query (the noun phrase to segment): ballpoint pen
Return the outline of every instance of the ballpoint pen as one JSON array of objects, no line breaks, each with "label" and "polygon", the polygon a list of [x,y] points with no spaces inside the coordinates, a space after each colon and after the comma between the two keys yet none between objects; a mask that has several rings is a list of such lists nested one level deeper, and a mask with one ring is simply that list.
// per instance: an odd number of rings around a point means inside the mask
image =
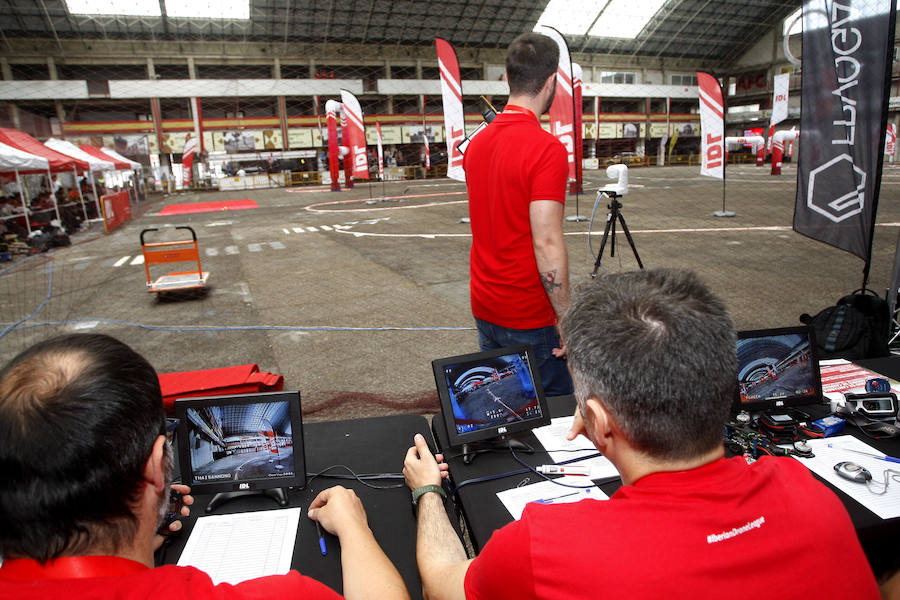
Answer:
[{"label": "ballpoint pen", "polygon": [[567,493],[562,495],[548,498],[544,498],[535,500],[532,502],[539,504],[553,504],[556,500],[567,497],[573,496],[578,494],[579,492],[575,492]]},{"label": "ballpoint pen", "polygon": [[857,450],[848,448],[843,448],[829,444],[829,448],[830,447],[847,451],[871,457],[876,459],[900,464],[900,458],[898,458],[886,455],[880,455]]},{"label": "ballpoint pen", "polygon": [[326,556],[327,552],[324,535],[322,528],[319,522],[315,521],[318,534],[319,546],[322,556]]}]

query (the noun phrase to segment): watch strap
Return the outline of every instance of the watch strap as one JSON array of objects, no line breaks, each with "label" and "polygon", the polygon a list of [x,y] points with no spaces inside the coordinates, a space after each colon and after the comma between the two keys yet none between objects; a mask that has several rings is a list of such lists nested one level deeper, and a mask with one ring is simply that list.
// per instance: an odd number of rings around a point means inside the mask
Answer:
[{"label": "watch strap", "polygon": [[432,484],[419,487],[412,491],[412,502],[414,506],[417,506],[419,499],[425,494],[431,492],[435,492],[445,499],[446,497],[446,493],[442,487],[443,486]]}]

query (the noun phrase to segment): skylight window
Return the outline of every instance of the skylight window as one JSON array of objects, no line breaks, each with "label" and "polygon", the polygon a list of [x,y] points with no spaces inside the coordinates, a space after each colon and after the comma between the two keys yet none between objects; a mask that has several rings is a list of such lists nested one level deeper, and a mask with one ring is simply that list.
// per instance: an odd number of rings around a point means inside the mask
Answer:
[{"label": "skylight window", "polygon": [[71,14],[94,15],[116,15],[139,16],[161,16],[159,0],[66,0],[67,9]]},{"label": "skylight window", "polygon": [[[250,19],[249,0],[165,0],[166,16],[176,18],[199,18],[245,20]],[[159,0],[65,0],[70,14],[97,15],[152,16],[162,17]]]},{"label": "skylight window", "polygon": [[167,16],[172,17],[229,19],[234,20],[246,20],[250,19],[249,0],[165,0]]},{"label": "skylight window", "polygon": [[553,27],[563,34],[579,36],[587,34],[592,36],[633,39],[640,33],[666,0],[550,0],[538,21],[534,31],[540,32],[540,26],[545,25]]}]

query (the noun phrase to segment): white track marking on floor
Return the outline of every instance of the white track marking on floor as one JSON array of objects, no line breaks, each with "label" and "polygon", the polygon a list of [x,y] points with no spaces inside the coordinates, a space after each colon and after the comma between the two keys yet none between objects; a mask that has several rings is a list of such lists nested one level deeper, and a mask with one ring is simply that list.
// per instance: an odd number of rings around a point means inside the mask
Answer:
[{"label": "white track marking on floor", "polygon": [[144,264],[144,258],[143,254],[135,257],[129,264],[132,265],[140,265]]},{"label": "white track marking on floor", "polygon": [[207,247],[209,248],[205,248],[205,252],[206,256],[212,257],[213,256],[218,256],[219,252],[218,248],[213,248]]},{"label": "white track marking on floor", "polygon": [[275,242],[270,242],[268,243],[271,248],[277,250],[281,250],[286,249],[286,246],[282,243],[278,241],[273,241]]},{"label": "white track marking on floor", "polygon": [[[629,230],[633,234],[704,233],[770,231],[792,231],[792,226],[757,226],[753,227],[735,227],[701,228],[667,229]],[[380,233],[338,230],[339,233],[349,234],[355,237],[388,237],[403,238],[416,237],[430,239],[460,237],[471,237],[471,233]],[[602,236],[604,230],[600,229],[589,233],[585,231],[579,232],[564,232],[565,236]],[[899,227],[900,223],[878,223],[878,227]]]},{"label": "white track marking on floor", "polygon": [[[460,200],[440,202],[434,202],[419,204],[399,205],[376,208],[372,207],[358,208],[348,208],[344,209],[340,208],[332,209],[318,208],[341,203],[354,202],[358,203],[362,200],[343,200],[316,204],[304,207],[304,210],[311,212],[328,212],[339,213],[384,211],[391,210],[418,209],[435,206],[446,206],[467,203],[467,200]],[[465,192],[451,193],[452,194],[465,194]],[[438,195],[450,195],[448,194],[435,194]]]},{"label": "white track marking on floor", "polygon": [[305,233],[305,229],[302,227],[292,227],[292,230],[296,233]]},{"label": "white track marking on floor", "polygon": [[306,227],[307,231],[312,232],[317,232],[318,230],[317,228],[313,227]]},{"label": "white track marking on floor", "polygon": [[332,231],[332,229],[330,226],[324,225],[319,225],[320,229],[326,231]]},{"label": "white track marking on floor", "polygon": [[248,251],[253,252],[258,252],[262,250],[261,244],[257,243],[252,243],[247,245],[247,247]]},{"label": "white track marking on floor", "polygon": [[238,246],[234,245],[229,245],[231,246],[226,246],[224,250],[226,255],[235,255],[239,253],[239,249]]},{"label": "white track marking on floor", "polygon": [[132,256],[128,255],[119,259],[119,260],[115,262],[112,266],[117,267],[119,267],[126,263],[131,257]]}]

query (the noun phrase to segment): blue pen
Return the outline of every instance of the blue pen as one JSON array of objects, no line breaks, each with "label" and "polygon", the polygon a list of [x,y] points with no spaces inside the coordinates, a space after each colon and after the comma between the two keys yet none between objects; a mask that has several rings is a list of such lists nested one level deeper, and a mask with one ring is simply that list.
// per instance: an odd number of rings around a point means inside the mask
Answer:
[{"label": "blue pen", "polygon": [[841,448],[844,450],[871,457],[880,460],[896,463],[900,463],[900,458],[898,458],[886,455],[878,455],[857,450],[846,448]]},{"label": "blue pen", "polygon": [[538,499],[533,501],[534,503],[543,504],[553,504],[557,500],[563,498],[572,496],[577,494],[580,492],[573,492],[549,498]]},{"label": "blue pen", "polygon": [[316,526],[318,534],[319,544],[320,549],[322,556],[326,556],[327,552],[324,535],[323,531],[319,522],[316,520]]}]

